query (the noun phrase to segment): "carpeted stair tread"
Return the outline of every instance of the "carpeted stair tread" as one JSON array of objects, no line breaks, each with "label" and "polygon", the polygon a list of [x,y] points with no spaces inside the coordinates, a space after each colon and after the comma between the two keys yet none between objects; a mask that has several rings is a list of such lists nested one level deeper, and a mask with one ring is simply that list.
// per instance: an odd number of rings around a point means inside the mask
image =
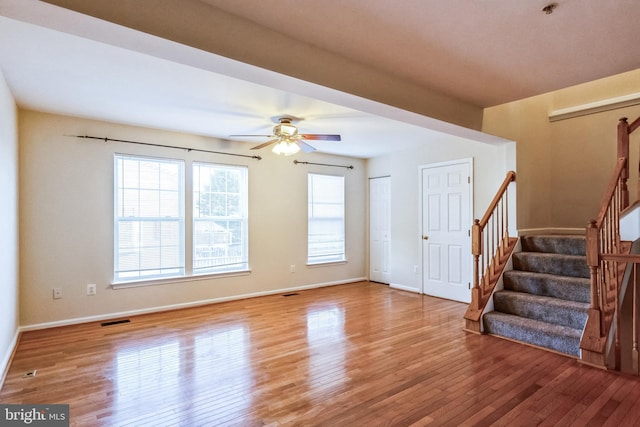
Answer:
[{"label": "carpeted stair tread", "polygon": [[574,356],[579,356],[579,347],[582,330],[565,326],[557,325],[541,321],[494,311],[485,314],[483,319],[485,331],[491,334],[550,349],[566,354]]},{"label": "carpeted stair tread", "polygon": [[514,270],[504,272],[504,288],[508,290],[543,296],[545,296],[586,303],[590,302],[590,278],[561,276],[533,272]]},{"label": "carpeted stair tread", "polygon": [[576,277],[590,278],[589,269],[586,260],[586,256],[576,255],[566,255],[549,253],[533,252],[520,252],[513,254],[513,269],[518,270],[558,275]]},{"label": "carpeted stair tread", "polygon": [[583,329],[586,322],[589,304],[580,302],[563,300],[556,298],[528,294],[519,292],[509,291],[499,291],[494,294],[494,302],[495,310],[503,313],[510,314],[546,322],[578,329]]},{"label": "carpeted stair tread", "polygon": [[522,250],[526,252],[536,252],[553,253],[569,255],[586,255],[586,240],[584,236],[558,235],[533,235],[531,236],[523,236],[521,240],[522,242]]},{"label": "carpeted stair tread", "polygon": [[570,236],[547,235],[543,236],[525,236],[521,238],[522,251],[512,255],[513,270],[504,272],[503,279],[504,290],[496,291],[493,296],[494,311],[485,314],[483,318],[484,331],[492,334],[542,347],[573,356],[579,356],[580,339],[586,322],[590,298],[590,273],[586,261],[586,245],[584,236]]}]

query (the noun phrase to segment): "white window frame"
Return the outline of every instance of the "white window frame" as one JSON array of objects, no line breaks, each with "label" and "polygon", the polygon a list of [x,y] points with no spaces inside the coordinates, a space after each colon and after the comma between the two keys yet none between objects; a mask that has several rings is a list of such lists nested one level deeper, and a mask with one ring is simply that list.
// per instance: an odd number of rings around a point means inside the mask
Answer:
[{"label": "white window frame", "polygon": [[[114,153],[114,172],[113,176],[114,184],[114,238],[114,256],[112,288],[117,289],[169,283],[176,283],[211,278],[250,274],[249,262],[248,211],[248,166],[230,165],[211,162],[193,161],[187,161],[183,159],[157,157],[146,155]],[[133,221],[136,217],[124,218],[117,213],[120,208],[119,189],[119,176],[118,163],[119,159],[125,159],[144,160],[163,163],[180,164],[180,180],[179,211],[180,235],[179,240],[181,265],[179,269],[165,274],[133,275],[129,277],[124,277],[118,273],[119,257],[119,246],[118,237],[120,223],[127,221]],[[230,169],[237,168],[242,169],[242,197],[241,206],[242,214],[233,218],[241,220],[242,224],[242,262],[223,268],[213,268],[206,271],[200,271],[194,268],[195,258],[195,227],[196,217],[194,173],[195,169],[194,165],[204,165]],[[153,220],[169,221],[165,217],[148,219]]]},{"label": "white window frame", "polygon": [[[114,283],[132,282],[177,277],[182,277],[185,273],[185,232],[184,228],[185,220],[185,213],[184,209],[185,197],[184,172],[185,166],[182,160],[159,158],[155,157],[120,154],[115,154],[114,159]],[[127,223],[138,223],[139,234],[143,234],[141,228],[144,223],[156,223],[161,226],[168,223],[178,223],[178,233],[177,240],[178,244],[177,265],[162,265],[162,253],[157,267],[144,268],[140,265],[144,262],[139,260],[139,269],[123,271],[119,269],[121,259],[120,230]],[[157,187],[142,187],[140,180],[140,168],[136,179],[138,185],[134,187],[125,187],[125,178],[121,173],[121,166],[126,161],[153,162],[159,165],[163,164],[177,166],[178,181],[175,189],[163,188],[159,178]],[[156,216],[141,214],[141,206],[143,202],[140,193],[144,191],[157,192],[159,211],[162,203],[163,195],[176,195],[178,208],[177,215],[163,215],[159,212]],[[125,214],[122,208],[127,206],[124,201],[126,190],[138,191],[137,199],[138,205],[131,214]],[[138,258],[144,258],[142,250],[138,249]],[[160,252],[169,246],[160,244],[159,248]],[[138,247],[142,244],[139,237]]]},{"label": "white window frame", "polygon": [[[342,175],[334,175],[315,173],[308,173],[308,193],[307,197],[308,201],[307,256],[307,266],[346,262],[346,178]],[[342,185],[341,210],[341,215],[337,216],[323,216],[315,213],[323,203],[316,198],[314,194],[314,180],[316,177],[321,178],[334,178],[339,179]],[[316,248],[320,245],[312,235],[314,228],[313,222],[321,218],[328,220],[332,220],[341,219],[340,229],[341,240],[326,241],[327,249],[324,253]],[[331,248],[331,243],[335,245],[338,241],[337,251]],[[335,204],[335,202],[325,204]]]},{"label": "white window frame", "polygon": [[[192,245],[192,275],[224,273],[229,273],[248,270],[248,167],[205,162],[193,162],[192,167],[193,200]],[[201,193],[200,182],[200,176],[196,176],[202,168],[239,174],[238,191],[229,190],[228,184],[225,180],[225,191],[208,191],[209,197],[216,197],[215,193],[222,199],[237,198],[237,212],[228,213],[229,204],[225,203],[226,215],[203,215],[198,204]],[[222,227],[219,233],[213,231],[207,244],[200,243],[201,239],[196,235],[199,223],[203,224],[208,222],[213,225],[224,223],[236,223],[240,227],[234,231],[240,234],[239,238],[228,228]],[[197,253],[208,253],[212,264],[208,266],[196,267],[196,263],[206,261],[201,257],[197,257]],[[226,241],[217,241],[221,238]],[[216,265],[215,262],[222,262]]]}]

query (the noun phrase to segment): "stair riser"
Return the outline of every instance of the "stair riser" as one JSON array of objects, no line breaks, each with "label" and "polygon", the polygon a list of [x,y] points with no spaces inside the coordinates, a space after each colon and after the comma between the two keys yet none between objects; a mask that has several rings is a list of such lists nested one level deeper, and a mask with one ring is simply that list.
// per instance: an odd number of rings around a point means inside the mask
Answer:
[{"label": "stair riser", "polygon": [[586,303],[590,303],[590,285],[588,280],[581,280],[574,278],[566,278],[553,276],[543,277],[537,275],[515,274],[512,272],[505,272],[504,277],[504,288],[508,290],[519,292],[523,292],[535,295],[545,296]]},{"label": "stair riser", "polygon": [[553,253],[571,255],[586,255],[586,238],[579,236],[524,236],[522,239],[522,250],[526,252],[538,252]]},{"label": "stair riser", "polygon": [[575,335],[571,336],[559,335],[552,333],[525,326],[498,321],[485,314],[484,322],[485,332],[518,341],[546,348],[577,357],[579,353],[580,337]]},{"label": "stair riser", "polygon": [[516,295],[501,293],[499,292],[494,295],[494,303],[496,311],[542,321],[550,323],[578,329],[583,329],[587,319],[587,311],[588,307],[575,308],[573,303],[567,302],[568,306],[560,301],[552,301],[549,303],[544,303],[547,301],[537,301],[530,298],[520,298]]},{"label": "stair riser", "polygon": [[517,270],[534,272],[564,276],[589,278],[589,270],[584,257],[576,256],[550,256],[547,254],[542,254],[521,252],[513,255],[513,267]]}]

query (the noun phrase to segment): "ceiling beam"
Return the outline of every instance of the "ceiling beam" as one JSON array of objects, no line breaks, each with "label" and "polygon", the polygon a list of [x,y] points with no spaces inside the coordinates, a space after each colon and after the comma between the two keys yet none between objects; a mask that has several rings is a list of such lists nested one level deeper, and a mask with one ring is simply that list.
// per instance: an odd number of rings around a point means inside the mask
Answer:
[{"label": "ceiling beam", "polygon": [[373,69],[353,60],[293,39],[240,17],[230,14],[197,0],[74,0],[44,0],[45,2],[209,52],[286,75],[457,125],[480,131],[482,124],[482,108],[444,94],[435,89],[416,85],[381,71]]}]

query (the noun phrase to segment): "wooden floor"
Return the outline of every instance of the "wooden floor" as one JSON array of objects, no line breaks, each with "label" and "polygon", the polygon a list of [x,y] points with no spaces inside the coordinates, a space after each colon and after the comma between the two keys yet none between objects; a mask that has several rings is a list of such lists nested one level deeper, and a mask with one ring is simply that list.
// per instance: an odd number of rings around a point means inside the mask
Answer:
[{"label": "wooden floor", "polygon": [[[462,332],[465,305],[396,290],[383,285],[366,282],[298,292],[290,296],[277,295],[130,318],[131,322],[109,326],[93,323],[24,333],[0,395],[1,403],[70,403],[71,426],[258,426],[303,425],[346,426],[410,425],[607,426],[640,425],[640,380],[583,366],[573,359],[492,337]],[[37,369],[35,378],[22,378],[25,371]]]}]

